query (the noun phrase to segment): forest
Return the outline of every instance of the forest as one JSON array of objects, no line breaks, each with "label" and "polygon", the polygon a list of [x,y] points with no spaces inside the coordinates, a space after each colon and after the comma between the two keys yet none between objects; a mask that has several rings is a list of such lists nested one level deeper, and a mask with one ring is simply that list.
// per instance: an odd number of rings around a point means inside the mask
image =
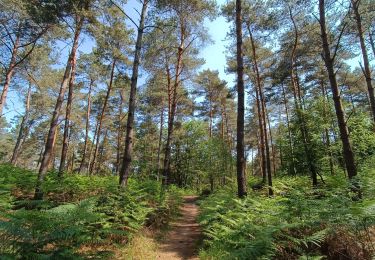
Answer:
[{"label": "forest", "polygon": [[369,0],[0,0],[0,259],[201,259],[370,260],[375,258],[375,1]]}]

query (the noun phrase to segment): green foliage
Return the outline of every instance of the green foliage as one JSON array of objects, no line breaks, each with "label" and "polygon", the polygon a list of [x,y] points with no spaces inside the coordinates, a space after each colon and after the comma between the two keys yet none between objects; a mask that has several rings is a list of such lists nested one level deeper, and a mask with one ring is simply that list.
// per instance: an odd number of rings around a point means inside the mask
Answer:
[{"label": "green foliage", "polygon": [[[145,225],[153,225],[159,217],[168,222],[171,216],[175,215],[181,202],[181,191],[173,186],[161,196],[161,184],[154,181],[138,181],[130,178],[127,190],[118,190],[117,181],[114,177],[88,177],[77,175],[68,175],[63,179],[58,179],[53,173],[49,175],[45,184],[45,189],[48,201],[35,201],[27,199],[35,182],[36,173],[7,165],[1,165],[0,170],[1,185],[0,224],[0,237],[5,238],[0,241],[0,258],[45,259],[83,259],[95,257],[101,259],[111,256],[114,246],[108,245],[125,244],[130,240],[135,232],[139,230]],[[9,196],[12,191],[15,196]],[[13,208],[22,208],[17,210]],[[101,245],[104,249],[100,249]]]},{"label": "green foliage", "polygon": [[[366,246],[370,241],[363,237],[375,223],[375,207],[373,182],[374,172],[363,173],[360,182],[366,196],[361,202],[352,201],[352,195],[346,182],[340,175],[327,179],[326,187],[320,189],[306,188],[309,179],[302,177],[286,177],[275,180],[274,189],[278,195],[274,197],[267,197],[257,193],[251,195],[244,199],[238,199],[234,193],[229,191],[223,191],[217,192],[201,202],[202,211],[200,215],[200,222],[208,239],[206,245],[206,249],[201,252],[202,258],[227,259],[319,259],[324,256],[333,256],[334,249],[328,252],[323,249],[345,238],[353,237],[357,240],[349,239],[348,246],[352,243],[356,247],[361,243],[358,250],[365,255],[371,254],[371,249]],[[336,235],[338,230],[343,231],[343,237]]]},{"label": "green foliage", "polygon": [[100,215],[94,212],[94,200],[86,200],[76,204],[70,204],[62,205],[52,209],[39,211],[35,210],[20,210],[10,213],[2,214],[0,224],[0,232],[3,238],[0,245],[1,250],[1,254],[10,255],[17,258],[26,257],[27,259],[58,258],[68,259],[74,255],[73,248],[90,241],[95,238],[96,228],[92,225],[100,219]]}]

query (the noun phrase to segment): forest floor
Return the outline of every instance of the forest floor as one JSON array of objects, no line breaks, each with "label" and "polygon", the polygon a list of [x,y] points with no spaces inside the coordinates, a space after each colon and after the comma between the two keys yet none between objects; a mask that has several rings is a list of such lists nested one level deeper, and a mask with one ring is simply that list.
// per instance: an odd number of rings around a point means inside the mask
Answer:
[{"label": "forest floor", "polygon": [[157,250],[157,259],[169,260],[180,259],[198,259],[198,252],[199,246],[202,241],[202,233],[198,223],[197,222],[197,217],[199,212],[198,207],[196,204],[197,196],[183,196],[184,201],[180,209],[181,211],[181,216],[175,221],[170,225],[170,230],[165,236],[161,242],[160,240]]}]

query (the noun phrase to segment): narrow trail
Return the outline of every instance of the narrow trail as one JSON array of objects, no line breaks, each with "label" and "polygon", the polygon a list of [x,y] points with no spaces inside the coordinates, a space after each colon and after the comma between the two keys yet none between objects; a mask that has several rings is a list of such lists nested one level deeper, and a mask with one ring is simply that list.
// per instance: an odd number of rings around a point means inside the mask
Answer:
[{"label": "narrow trail", "polygon": [[198,211],[198,207],[195,203],[198,197],[195,196],[184,196],[184,202],[181,207],[181,215],[176,221],[171,224],[171,229],[170,231],[159,245],[157,259],[169,260],[182,259],[198,259],[198,250],[202,237],[201,230],[197,221]]}]

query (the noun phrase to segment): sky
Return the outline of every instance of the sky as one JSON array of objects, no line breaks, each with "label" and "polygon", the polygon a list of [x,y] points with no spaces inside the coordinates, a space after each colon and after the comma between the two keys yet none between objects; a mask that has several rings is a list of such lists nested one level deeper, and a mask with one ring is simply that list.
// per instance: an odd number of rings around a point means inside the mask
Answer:
[{"label": "sky", "polygon": [[[225,51],[225,46],[227,45],[226,36],[230,28],[230,24],[226,22],[224,17],[220,16],[212,21],[205,19],[205,24],[214,43],[208,45],[201,50],[200,57],[204,58],[206,62],[201,69],[205,69],[218,70],[220,77],[228,82],[230,87],[233,83],[235,76],[232,74],[226,74],[225,71],[226,62]],[[4,111],[7,120],[9,123],[14,116],[23,114],[23,101],[19,97],[24,95],[24,93],[20,93],[14,89],[11,84],[7,100],[7,105]],[[140,10],[140,5],[138,0],[129,0],[125,7],[125,10],[131,18],[140,17],[134,9]],[[80,51],[87,52],[91,51],[93,43],[88,39],[84,39],[84,40],[80,47]],[[217,0],[217,4],[220,5],[225,4],[226,0]],[[62,57],[62,64],[65,57]],[[140,84],[145,81],[140,80]]]}]

